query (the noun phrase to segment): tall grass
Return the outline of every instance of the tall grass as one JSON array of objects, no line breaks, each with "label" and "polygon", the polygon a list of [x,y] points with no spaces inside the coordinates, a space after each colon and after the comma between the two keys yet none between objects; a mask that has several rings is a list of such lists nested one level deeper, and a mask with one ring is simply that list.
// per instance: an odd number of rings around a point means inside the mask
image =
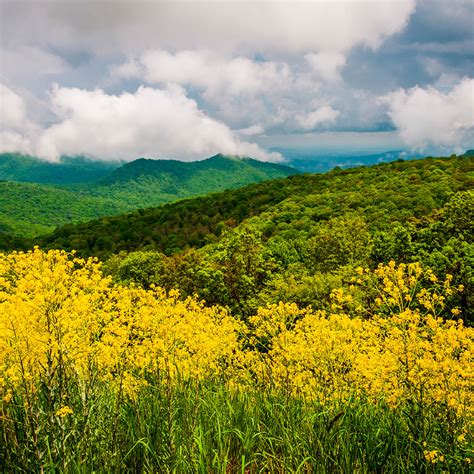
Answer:
[{"label": "tall grass", "polygon": [[[314,472],[469,472],[469,452],[449,437],[449,423],[426,410],[423,414],[408,405],[395,410],[359,399],[323,406],[319,404],[264,391],[245,392],[229,390],[223,382],[181,382],[169,386],[164,381],[150,380],[150,385],[141,389],[134,399],[122,396],[104,383],[97,384],[85,399],[78,384],[70,382],[68,403],[73,412],[62,416],[51,407],[47,391],[39,395],[31,406],[17,396],[3,407],[1,418],[1,471],[6,472],[16,471],[37,472],[197,472],[201,473]],[[434,463],[425,456],[430,445],[437,446],[439,454]]]}]

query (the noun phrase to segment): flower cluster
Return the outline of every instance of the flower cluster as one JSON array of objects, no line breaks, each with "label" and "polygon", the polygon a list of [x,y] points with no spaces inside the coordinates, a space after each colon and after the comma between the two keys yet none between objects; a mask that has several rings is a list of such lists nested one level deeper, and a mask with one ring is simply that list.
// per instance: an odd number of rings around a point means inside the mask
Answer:
[{"label": "flower cluster", "polygon": [[[32,399],[40,386],[62,387],[65,380],[78,380],[83,384],[93,384],[97,379],[133,398],[150,379],[165,381],[170,384],[177,380],[219,378],[233,387],[254,389],[271,388],[292,396],[328,402],[362,397],[373,403],[383,402],[394,408],[404,404],[440,408],[468,421],[472,416],[474,371],[472,362],[474,330],[457,321],[440,318],[444,297],[452,291],[449,275],[441,284],[432,273],[424,271],[418,264],[381,266],[374,271],[359,270],[357,280],[371,283],[376,306],[369,316],[348,315],[343,306],[354,301],[341,289],[333,293],[334,307],[331,314],[283,303],[262,308],[244,323],[232,318],[226,310],[216,307],[210,308],[192,298],[181,300],[177,292],[166,293],[160,288],[145,289],[112,285],[111,280],[102,276],[99,263],[93,259],[84,260],[62,251],[43,252],[36,248],[30,252],[0,255],[0,393],[4,403],[9,403],[16,392],[22,392],[25,400]],[[71,413],[66,393],[58,397],[55,411],[61,418]],[[419,283],[422,278],[433,283],[433,288],[421,288]]]},{"label": "flower cluster", "polygon": [[61,378],[77,378],[84,381],[99,379],[110,381],[132,396],[145,381],[145,373],[159,373],[171,379],[177,376],[199,378],[218,376],[229,363],[238,346],[239,323],[220,308],[208,308],[191,298],[181,301],[177,292],[167,294],[158,287],[148,291],[142,289],[111,285],[110,279],[102,277],[99,264],[93,259],[86,260],[75,258],[62,251],[43,252],[37,249],[27,253],[0,254],[0,388],[4,398],[11,398],[11,390],[24,390],[33,395],[41,383],[48,385],[59,384]]}]

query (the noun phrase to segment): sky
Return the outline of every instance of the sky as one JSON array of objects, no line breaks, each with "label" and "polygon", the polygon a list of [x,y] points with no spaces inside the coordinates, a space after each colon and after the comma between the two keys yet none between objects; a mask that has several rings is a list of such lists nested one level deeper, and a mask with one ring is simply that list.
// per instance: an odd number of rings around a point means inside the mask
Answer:
[{"label": "sky", "polygon": [[250,156],[263,161],[284,161],[285,157],[274,149],[306,149],[315,154],[348,154],[402,149],[416,153],[448,155],[474,148],[474,2],[466,0],[362,0],[160,1],[0,0],[0,152],[18,152],[57,162],[62,155],[83,155],[100,160],[133,160],[139,157],[193,161],[219,153]]}]

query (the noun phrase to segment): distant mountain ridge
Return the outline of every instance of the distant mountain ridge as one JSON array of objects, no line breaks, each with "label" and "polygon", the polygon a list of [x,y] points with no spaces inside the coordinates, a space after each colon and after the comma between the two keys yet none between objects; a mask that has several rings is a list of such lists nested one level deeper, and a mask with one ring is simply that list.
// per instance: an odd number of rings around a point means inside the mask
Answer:
[{"label": "distant mountain ridge", "polygon": [[187,163],[173,160],[152,160],[142,158],[126,164],[114,163],[96,163],[83,158],[65,158],[63,164],[45,163],[35,158],[12,154],[2,154],[0,158],[0,231],[11,234],[31,236],[53,230],[56,226],[158,205],[189,197],[235,188],[249,184],[299,173],[296,169],[278,164],[261,162],[250,158],[239,158],[219,154],[205,160]]},{"label": "distant mountain ridge", "polygon": [[197,174],[214,172],[225,173],[234,172],[244,172],[245,178],[249,177],[269,179],[267,177],[274,174],[279,177],[285,172],[289,175],[294,174],[298,172],[295,168],[285,165],[259,161],[248,157],[236,157],[220,154],[218,154],[204,160],[186,162],[175,160],[159,160],[140,158],[124,165],[116,169],[106,176],[99,180],[100,184],[109,184],[128,181],[145,177],[162,177],[165,173],[180,181],[185,181],[194,178]]},{"label": "distant mountain ridge", "polygon": [[[423,158],[422,154],[407,150],[392,150],[378,153],[368,154],[352,154],[326,155],[314,152],[308,149],[301,149],[297,150],[281,148],[273,148],[272,151],[277,151],[284,155],[287,159],[287,163],[292,166],[303,172],[316,173],[321,173],[329,171],[337,166],[343,169],[374,165],[380,163],[386,163],[401,160],[405,161]],[[468,150],[458,156],[474,156],[474,150]]]},{"label": "distant mountain ridge", "polygon": [[26,182],[39,184],[68,185],[94,181],[103,177],[121,165],[121,162],[109,162],[93,161],[81,156],[71,157],[63,157],[59,163],[45,161],[31,156],[14,153],[2,153],[0,156],[0,181],[9,181]]},{"label": "distant mountain ridge", "polygon": [[[179,201],[111,217],[105,217],[88,222],[60,227],[51,234],[29,240],[25,247],[37,244],[44,248],[76,249],[81,255],[109,256],[114,253],[144,249],[161,251],[168,255],[190,247],[196,248],[218,241],[224,229],[257,219],[263,235],[267,238],[280,238],[282,258],[291,250],[288,246],[298,235],[304,234],[314,225],[343,215],[363,217],[369,228],[376,226],[379,230],[390,229],[396,222],[414,225],[421,222],[429,222],[432,211],[441,208],[452,194],[472,189],[474,160],[468,156],[444,158],[429,158],[380,164],[368,167],[360,167],[347,170],[336,169],[324,174],[300,174],[281,179],[262,182],[235,189]],[[4,247],[13,246],[5,238]]]},{"label": "distant mountain ridge", "polygon": [[422,155],[407,152],[403,150],[398,150],[388,151],[380,153],[355,155],[351,154],[345,155],[315,155],[309,151],[302,150],[298,151],[286,151],[283,149],[275,149],[288,157],[288,163],[301,171],[313,173],[318,172],[327,172],[337,166],[344,169],[362,166],[368,166],[380,163],[392,162],[400,159],[407,160],[414,159],[422,157]]}]

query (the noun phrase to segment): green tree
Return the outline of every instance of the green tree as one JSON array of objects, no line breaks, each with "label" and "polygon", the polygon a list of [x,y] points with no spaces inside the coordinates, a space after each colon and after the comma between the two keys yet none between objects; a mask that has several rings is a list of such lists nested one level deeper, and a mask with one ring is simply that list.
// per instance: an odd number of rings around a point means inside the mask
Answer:
[{"label": "green tree", "polygon": [[164,255],[158,252],[152,251],[139,251],[132,252],[127,255],[119,255],[109,260],[108,264],[106,267],[106,272],[114,274],[116,281],[127,284],[134,283],[148,290],[152,284],[161,286],[162,281],[161,276],[163,272],[164,264]]},{"label": "green tree", "polygon": [[328,272],[333,271],[344,265],[359,265],[365,263],[370,255],[372,246],[372,238],[365,221],[361,216],[342,216],[333,218],[326,222],[322,222],[315,230],[315,235],[308,241],[309,259],[309,267],[315,272]]},{"label": "green tree", "polygon": [[221,304],[229,306],[234,313],[245,316],[251,313],[256,303],[256,297],[274,267],[273,261],[270,254],[266,253],[262,242],[261,233],[251,226],[243,226],[234,231],[227,232],[217,246],[211,257],[217,264],[222,273],[225,290]]}]

